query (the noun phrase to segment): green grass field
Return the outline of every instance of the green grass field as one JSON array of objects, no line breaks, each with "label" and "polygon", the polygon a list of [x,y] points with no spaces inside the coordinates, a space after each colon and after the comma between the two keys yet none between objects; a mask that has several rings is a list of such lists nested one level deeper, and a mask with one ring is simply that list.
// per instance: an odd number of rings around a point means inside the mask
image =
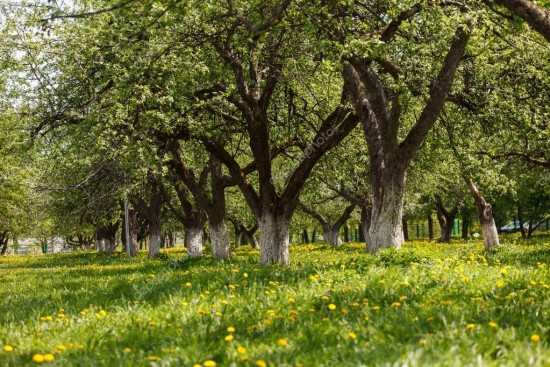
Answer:
[{"label": "green grass field", "polygon": [[380,366],[550,365],[550,279],[547,264],[550,254],[550,237],[541,236],[525,243],[512,236],[503,239],[503,247],[493,253],[485,253],[480,242],[441,244],[422,242],[407,243],[401,251],[385,251],[376,256],[368,255],[359,243],[335,249],[323,245],[291,246],[291,267],[262,267],[258,265],[258,253],[248,247],[236,250],[231,261],[214,261],[208,256],[199,260],[185,260],[183,249],[173,249],[160,259],[147,260],[144,253],[130,261],[123,255],[104,255],[92,252],[39,256],[14,256],[0,258],[0,366],[50,365],[73,366]]}]

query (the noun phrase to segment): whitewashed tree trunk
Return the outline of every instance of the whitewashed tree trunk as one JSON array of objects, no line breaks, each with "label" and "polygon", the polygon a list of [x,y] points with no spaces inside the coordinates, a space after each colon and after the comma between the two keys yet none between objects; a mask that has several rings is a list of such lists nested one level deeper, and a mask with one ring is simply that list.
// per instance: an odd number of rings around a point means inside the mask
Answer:
[{"label": "whitewashed tree trunk", "polygon": [[197,258],[202,256],[203,248],[203,231],[202,227],[190,227],[186,229],[185,238],[185,246],[187,249],[187,253],[190,258]]},{"label": "whitewashed tree trunk", "polygon": [[371,224],[369,229],[370,243],[366,242],[368,251],[374,254],[381,248],[394,248],[399,249],[404,241],[402,222],[404,194],[404,184],[393,183],[383,186],[382,193],[373,197],[373,206]]},{"label": "whitewashed tree trunk", "polygon": [[250,240],[251,238],[252,246],[252,247],[256,249],[259,248],[259,244],[257,239],[255,235],[253,234],[252,233]]},{"label": "whitewashed tree trunk", "polygon": [[155,256],[159,253],[160,253],[161,243],[161,231],[160,226],[150,226],[149,242],[149,257],[151,258]]},{"label": "whitewashed tree trunk", "polygon": [[212,254],[213,258],[218,259],[224,259],[230,257],[230,246],[229,233],[225,221],[222,220],[220,223],[214,223],[209,220],[210,238],[212,246]]},{"label": "whitewashed tree trunk", "polygon": [[327,224],[323,225],[323,234],[324,242],[331,245],[336,246],[340,246],[342,245],[342,241],[339,235],[339,230]]},{"label": "whitewashed tree trunk", "polygon": [[372,240],[369,233],[372,217],[372,208],[370,205],[366,205],[361,207],[361,215],[360,230],[362,234],[366,244],[367,248],[372,242]]},{"label": "whitewashed tree trunk", "polygon": [[471,192],[477,207],[478,215],[482,232],[485,250],[490,250],[491,248],[499,246],[499,239],[497,229],[492,212],[492,207],[483,197],[472,180],[468,176],[464,175],[463,177]]},{"label": "whitewashed tree trunk", "polygon": [[491,220],[481,223],[481,227],[484,245],[486,250],[490,250],[491,248],[499,246],[499,238],[496,225],[493,218],[491,216]]},{"label": "whitewashed tree trunk", "polygon": [[279,216],[270,213],[268,214],[264,214],[259,221],[260,237],[260,260],[261,264],[280,264],[289,265],[289,224],[290,220],[281,215]]}]

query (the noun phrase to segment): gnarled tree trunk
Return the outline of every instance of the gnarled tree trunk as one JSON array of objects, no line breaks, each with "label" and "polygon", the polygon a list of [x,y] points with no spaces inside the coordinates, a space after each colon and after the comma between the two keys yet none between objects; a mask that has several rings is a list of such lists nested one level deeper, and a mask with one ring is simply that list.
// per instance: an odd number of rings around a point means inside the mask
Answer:
[{"label": "gnarled tree trunk", "polygon": [[316,210],[303,203],[298,204],[303,211],[314,218],[314,219],[318,220],[322,227],[323,231],[323,238],[325,243],[335,246],[339,246],[343,243],[339,235],[340,228],[341,228],[350,216],[354,209],[357,204],[353,203],[347,207],[345,209],[342,215],[338,218],[336,222],[332,223],[328,218],[319,213]]},{"label": "gnarled tree trunk", "polygon": [[[469,30],[460,27],[456,32],[438,75],[431,88],[428,99],[417,119],[402,141],[399,141],[399,133],[403,118],[400,92],[396,90],[389,90],[373,65],[372,60],[359,57],[350,58],[344,69],[344,78],[348,92],[348,97],[363,126],[365,139],[369,150],[370,168],[370,182],[373,193],[373,204],[371,224],[369,231],[372,242],[366,246],[371,253],[375,253],[381,248],[400,248],[403,241],[402,218],[406,176],[410,163],[421,146],[429,132],[437,120],[446,100],[469,39]],[[380,37],[384,41],[390,40],[395,34],[399,26],[383,29]],[[399,68],[393,68],[389,74],[399,79]]]},{"label": "gnarled tree trunk", "polygon": [[360,234],[360,240],[365,241],[367,248],[372,241],[370,237],[369,231],[371,223],[372,215],[372,206],[366,205],[361,205],[361,211]]},{"label": "gnarled tree trunk", "polygon": [[499,238],[496,225],[492,213],[492,206],[486,202],[473,182],[469,177],[463,176],[474,199],[478,212],[478,216],[482,232],[485,249],[489,250],[495,247],[499,246]]},{"label": "gnarled tree trunk", "polygon": [[148,256],[151,258],[157,255],[160,251],[162,240],[161,215],[163,203],[163,197],[156,180],[150,178],[151,194],[149,204],[146,209],[148,222],[149,222],[149,247]]},{"label": "gnarled tree trunk", "polygon": [[259,220],[260,240],[260,264],[280,264],[289,265],[289,232],[290,218],[288,218],[284,215],[266,211]]},{"label": "gnarled tree trunk", "polygon": [[190,258],[197,258],[202,256],[203,250],[203,238],[205,219],[204,215],[199,215],[200,217],[193,220],[189,220],[185,228],[185,246],[187,250],[187,253]]},{"label": "gnarled tree trunk", "polygon": [[404,241],[402,222],[403,208],[405,189],[405,173],[396,172],[394,175],[390,175],[391,179],[385,178],[374,180],[373,207],[371,221],[371,225],[369,229],[369,234],[371,241],[367,246],[368,252],[375,253],[381,248],[394,248],[399,249]]},{"label": "gnarled tree trunk", "polygon": [[211,182],[212,200],[208,200],[204,196],[200,201],[203,205],[207,213],[208,217],[211,245],[212,243],[212,256],[216,259],[224,259],[230,257],[230,241],[229,234],[225,220],[226,210],[225,188],[222,179],[222,167],[221,163],[215,156],[210,155],[209,166],[211,178]]},{"label": "gnarled tree trunk", "polygon": [[115,239],[119,224],[115,223],[116,224],[107,224],[99,225],[96,229],[95,246],[97,251],[102,252],[113,253],[116,249],[116,239]]},{"label": "gnarled tree trunk", "polygon": [[8,231],[3,231],[5,232],[0,233],[0,255],[5,255],[7,251],[8,245],[9,236],[8,235]]},{"label": "gnarled tree trunk", "polygon": [[449,211],[444,207],[443,202],[440,196],[436,196],[437,219],[440,225],[441,230],[441,234],[439,242],[450,242],[455,219],[458,213],[458,205],[456,205]]}]

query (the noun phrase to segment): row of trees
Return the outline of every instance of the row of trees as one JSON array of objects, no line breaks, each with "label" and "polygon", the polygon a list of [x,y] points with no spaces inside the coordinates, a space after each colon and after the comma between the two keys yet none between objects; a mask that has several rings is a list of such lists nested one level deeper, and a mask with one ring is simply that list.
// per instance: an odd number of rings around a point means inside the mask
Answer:
[{"label": "row of trees", "polygon": [[[183,226],[188,254],[193,257],[202,255],[206,223],[214,258],[230,257],[230,220],[235,232],[252,240],[259,229],[260,262],[288,264],[290,223],[303,227],[309,216],[321,224],[325,241],[340,245],[339,230],[349,217],[357,215],[369,252],[375,253],[381,248],[399,248],[403,241],[403,215],[429,218],[434,209],[442,229],[441,240],[449,240],[451,222],[459,213],[468,224],[475,216],[470,209],[474,203],[487,249],[499,244],[492,203],[508,218],[513,208],[521,218],[539,220],[545,217],[550,195],[545,177],[548,166],[548,47],[539,8],[526,1],[513,2],[351,1],[174,1],[126,1],[113,4],[101,1],[45,2],[32,5],[17,1],[3,5],[2,50],[5,109],[0,117],[8,127],[19,126],[32,137],[33,150],[9,155],[31,160],[34,168],[21,188],[2,187],[19,193],[34,185],[25,197],[38,196],[32,211],[48,218],[49,229],[89,244],[94,237],[97,249],[113,252],[121,222],[129,222],[132,254],[141,240],[148,237],[150,256],[159,252],[163,233]],[[8,159],[16,168],[2,165],[2,172],[17,172],[26,164]],[[131,204],[127,219],[122,215],[125,200]],[[517,19],[516,14],[534,26],[535,32]],[[5,135],[10,142],[25,141],[20,137]]]}]

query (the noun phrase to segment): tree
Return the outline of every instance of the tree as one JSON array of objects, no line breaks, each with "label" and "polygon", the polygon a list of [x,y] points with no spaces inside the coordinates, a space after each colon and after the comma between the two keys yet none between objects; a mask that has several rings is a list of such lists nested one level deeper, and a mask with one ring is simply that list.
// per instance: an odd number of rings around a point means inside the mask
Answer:
[{"label": "tree", "polygon": [[[409,165],[438,117],[450,92],[457,69],[465,51],[471,32],[468,26],[459,26],[450,42],[450,46],[439,70],[438,75],[429,89],[429,95],[413,125],[401,140],[399,133],[406,121],[406,96],[403,89],[392,88],[384,73],[389,73],[397,82],[404,77],[402,69],[389,60],[390,55],[378,55],[373,49],[367,57],[358,53],[352,54],[345,65],[344,76],[349,93],[350,100],[361,122],[369,151],[370,170],[369,177],[373,195],[373,204],[369,232],[371,243],[366,246],[370,252],[375,253],[381,248],[392,247],[398,249],[403,241],[402,217],[406,175]],[[393,17],[392,21],[367,35],[372,40],[370,46],[375,42],[388,43],[393,39],[401,24],[419,12],[418,6],[414,6]],[[377,71],[376,62],[380,65],[381,70]]]},{"label": "tree", "polygon": [[495,0],[497,4],[504,6],[507,9],[513,14],[523,19],[536,31],[546,38],[547,41],[550,42],[550,16],[547,11],[538,7],[532,2],[528,0]]}]

